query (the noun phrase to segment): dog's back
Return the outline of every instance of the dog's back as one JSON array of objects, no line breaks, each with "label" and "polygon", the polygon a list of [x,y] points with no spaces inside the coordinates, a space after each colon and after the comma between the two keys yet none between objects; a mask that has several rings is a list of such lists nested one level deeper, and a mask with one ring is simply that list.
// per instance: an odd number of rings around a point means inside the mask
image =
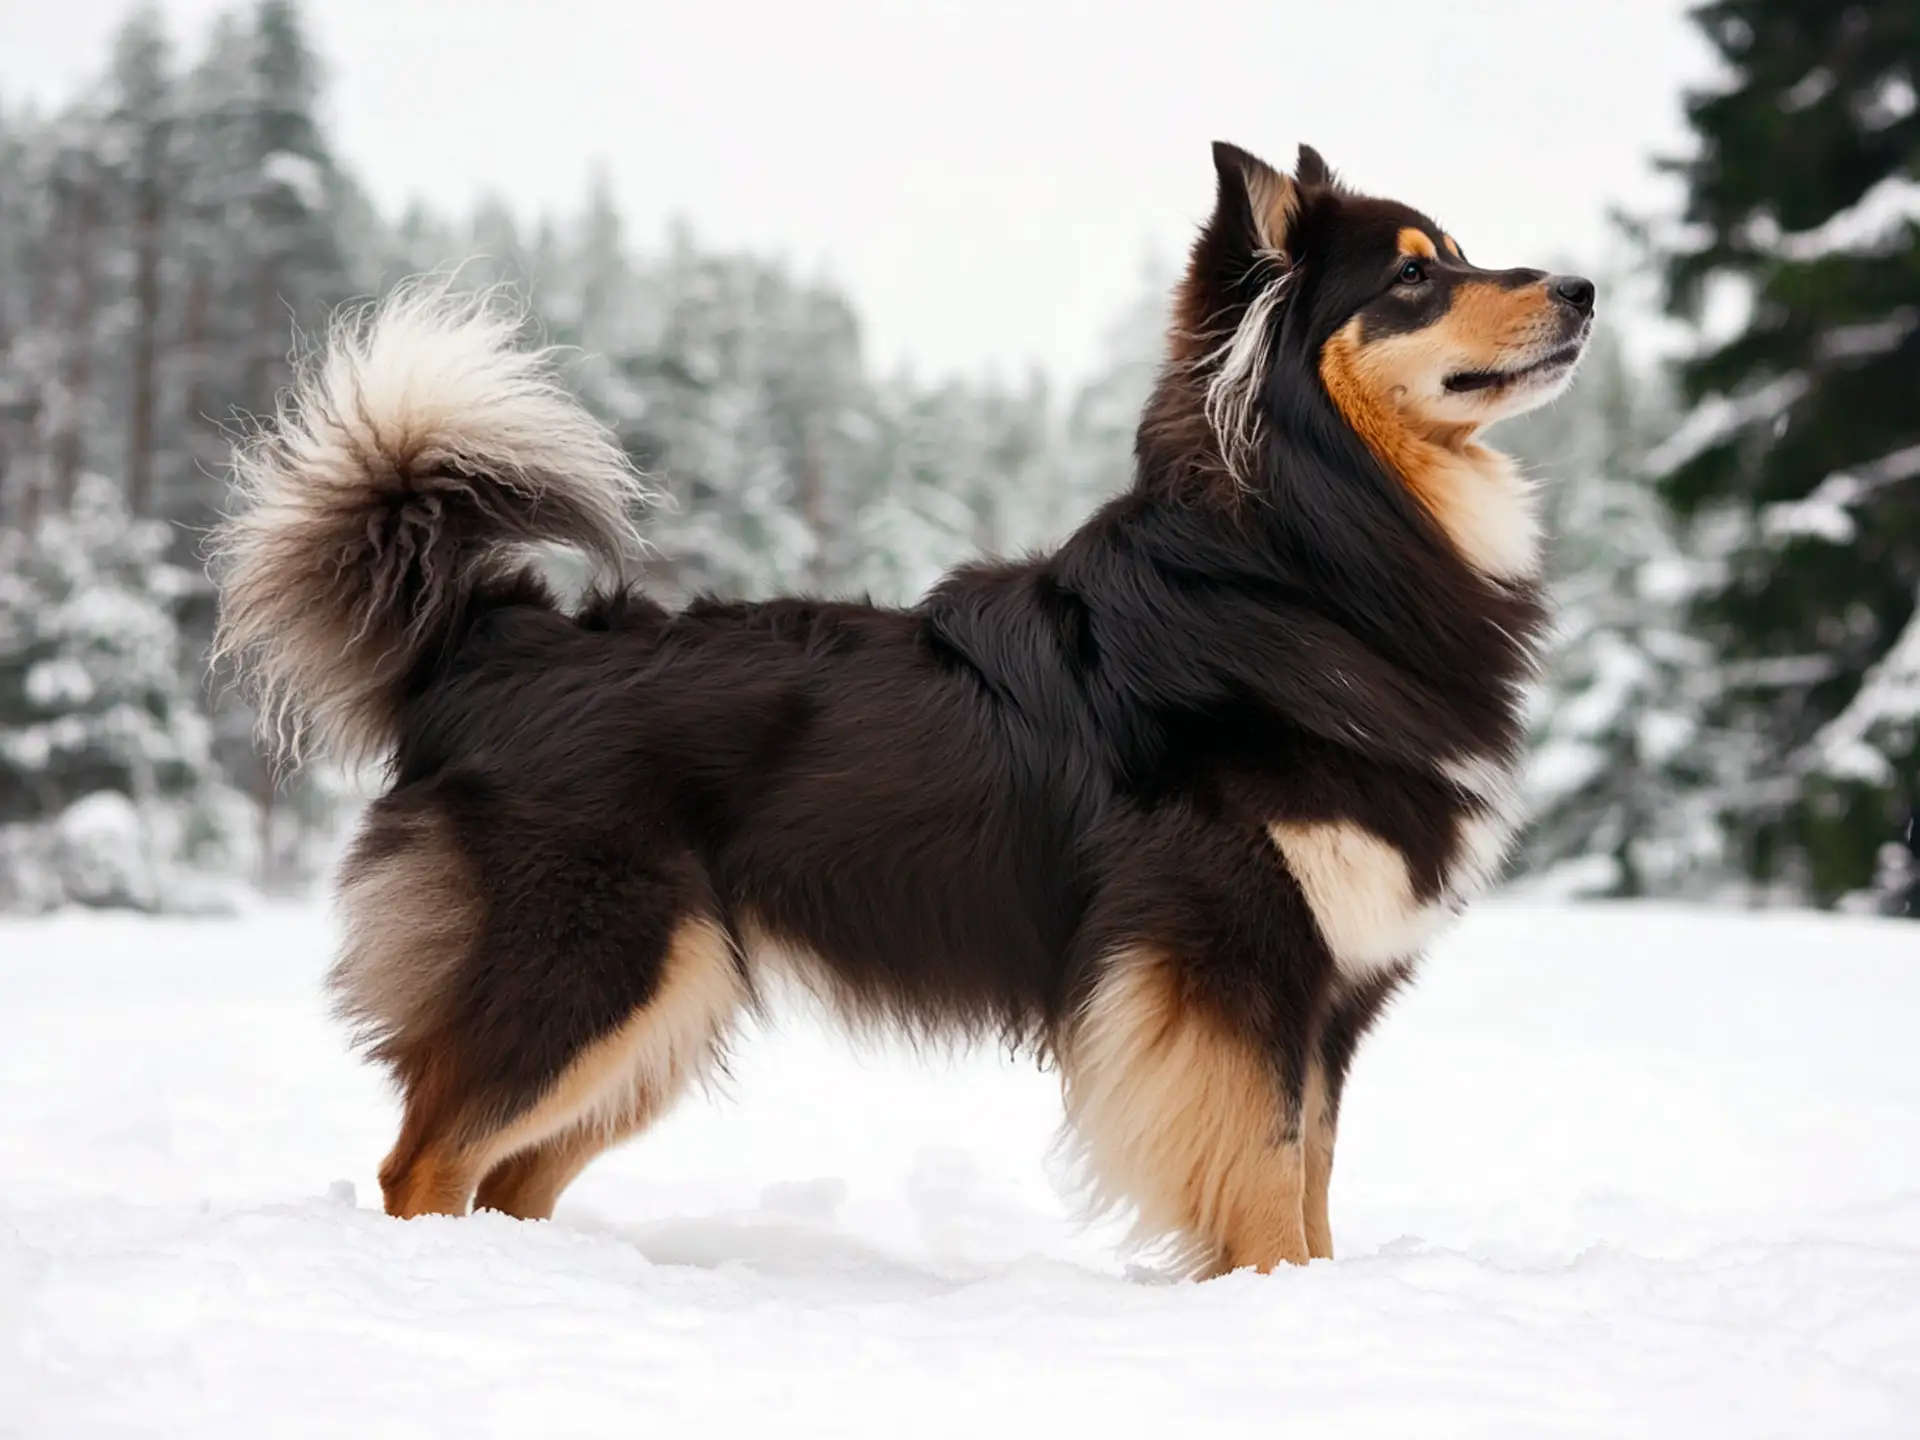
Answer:
[{"label": "dog's back", "polygon": [[340,881],[347,944],[333,978],[342,1008],[401,1084],[405,1119],[381,1176],[390,1212],[543,1214],[595,1153],[646,1124],[704,1072],[775,970],[813,987],[852,1024],[1028,1043],[1057,1064],[1088,1186],[1205,1271],[1331,1254],[1327,1196],[1341,1085],[1359,1039],[1436,930],[1496,873],[1510,833],[1523,685],[1543,618],[1527,489],[1476,432],[1562,386],[1588,333],[1593,287],[1574,277],[1479,269],[1417,211],[1348,193],[1306,149],[1293,177],[1220,146],[1218,202],[1177,297],[1167,365],[1140,429],[1136,483],[1048,557],[962,569],[907,611],[806,600],[662,607],[620,583],[562,611],[520,553],[531,543],[569,543],[619,565],[638,484],[617,450],[500,317],[430,292],[408,293],[338,334],[273,430],[241,458],[246,508],[226,527],[223,644],[251,665],[268,716],[344,755],[386,759],[394,779],[355,845]]}]

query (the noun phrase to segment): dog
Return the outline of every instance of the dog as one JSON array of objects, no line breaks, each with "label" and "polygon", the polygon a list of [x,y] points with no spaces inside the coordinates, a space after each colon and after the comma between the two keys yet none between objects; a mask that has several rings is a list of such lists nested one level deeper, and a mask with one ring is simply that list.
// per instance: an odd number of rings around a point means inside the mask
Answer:
[{"label": "dog", "polygon": [[[1307,146],[1290,173],[1218,143],[1216,202],[1175,291],[1164,363],[1138,429],[1132,484],[1049,554],[956,568],[909,609],[809,597],[665,607],[625,577],[641,480],[507,315],[419,286],[339,322],[267,426],[236,450],[236,507],[217,531],[221,652],[251,680],[267,728],[288,750],[384,761],[392,783],[370,809],[338,879],[344,946],[330,979],[342,1015],[398,1084],[403,1121],[379,1175],[388,1213],[543,1216],[595,1155],[646,1127],[722,1057],[731,1029],[780,975],[800,980],[850,1023],[926,1037],[1001,1037],[1059,1072],[1070,1142],[1093,1203],[1119,1206],[1194,1277],[1331,1256],[1328,1196],[1342,1088],[1358,1044],[1444,924],[1498,876],[1515,830],[1525,695],[1545,622],[1538,527],[1527,481],[1479,433],[1563,390],[1593,328],[1595,286],[1580,277],[1480,268],[1424,213],[1352,190]],[[529,553],[555,543],[599,559],[613,579],[563,605]]]}]

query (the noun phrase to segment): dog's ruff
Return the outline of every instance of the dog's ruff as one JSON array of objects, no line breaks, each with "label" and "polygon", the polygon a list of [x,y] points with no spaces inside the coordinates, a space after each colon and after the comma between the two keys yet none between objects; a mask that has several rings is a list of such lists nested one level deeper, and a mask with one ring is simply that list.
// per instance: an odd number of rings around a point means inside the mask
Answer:
[{"label": "dog's ruff", "polygon": [[[565,393],[512,314],[421,287],[341,322],[269,428],[239,453],[239,510],[223,527],[221,648],[250,674],[270,734],[390,767],[340,878],[345,944],[332,979],[340,1009],[400,1085],[404,1121],[380,1175],[389,1211],[544,1215],[593,1155],[648,1124],[718,1060],[737,1019],[787,976],[818,991],[841,1020],[926,1038],[1000,1036],[1056,1063],[1088,1198],[1132,1212],[1141,1238],[1195,1275],[1330,1256],[1329,1191],[1342,1086],[1359,1041],[1442,926],[1497,877],[1515,824],[1522,697],[1544,622],[1530,491],[1477,432],[1563,386],[1587,332],[1592,287],[1530,271],[1479,270],[1424,215],[1349,191],[1305,148],[1291,176],[1220,145],[1218,201],[1176,294],[1165,368],[1140,425],[1135,482],[1048,556],[960,568],[909,609],[804,599],[666,607],[619,579],[642,487],[612,439]],[[551,541],[600,557],[615,578],[572,610],[561,607],[522,552]]]}]

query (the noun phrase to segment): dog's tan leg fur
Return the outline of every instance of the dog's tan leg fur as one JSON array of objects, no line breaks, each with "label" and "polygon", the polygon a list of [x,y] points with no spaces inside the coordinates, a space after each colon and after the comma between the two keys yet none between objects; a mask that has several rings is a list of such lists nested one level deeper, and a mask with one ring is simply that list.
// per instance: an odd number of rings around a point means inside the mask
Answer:
[{"label": "dog's tan leg fur", "polygon": [[445,1047],[429,1041],[410,1046],[402,1055],[403,1119],[399,1136],[378,1172],[387,1214],[404,1218],[430,1214],[463,1214],[480,1167],[459,1135],[459,1105]]},{"label": "dog's tan leg fur", "polygon": [[[510,1157],[532,1153],[520,1185],[520,1197],[531,1203],[550,1185],[553,1199],[598,1150],[660,1111],[706,1069],[745,997],[732,948],[723,932],[708,920],[694,919],[683,924],[670,945],[657,992],[619,1027],[587,1046],[532,1106],[503,1124],[479,1118],[449,1078],[460,1071],[451,1053],[412,1067],[419,1081],[408,1085],[401,1135],[380,1176],[389,1215],[464,1214],[477,1185]],[[576,1134],[595,1143],[588,1153],[569,1157],[570,1173],[540,1163],[539,1151]],[[510,1190],[511,1174],[500,1182]]]},{"label": "dog's tan leg fur", "polygon": [[380,1175],[387,1214],[400,1218],[414,1218],[424,1215],[464,1215],[478,1171],[472,1148],[439,1141],[403,1153],[398,1146],[382,1167]]},{"label": "dog's tan leg fur", "polygon": [[1308,1254],[1315,1259],[1330,1259],[1334,1255],[1330,1222],[1329,1195],[1336,1137],[1336,1120],[1324,1067],[1317,1057],[1310,1063],[1304,1092],[1302,1123],[1305,1167],[1304,1222]]},{"label": "dog's tan leg fur", "polygon": [[499,1162],[481,1181],[474,1199],[474,1208],[501,1212],[518,1219],[549,1219],[561,1194],[594,1158],[643,1127],[646,1117],[637,1115],[612,1131],[603,1126],[578,1126]]},{"label": "dog's tan leg fur", "polygon": [[1181,992],[1175,967],[1163,955],[1137,950],[1114,958],[1062,1051],[1068,1122],[1074,1127],[1097,1199],[1134,1208],[1142,1235],[1177,1237],[1197,1273],[1209,1275],[1249,1266],[1264,1271],[1310,1258],[1304,1220],[1305,1158],[1297,1117],[1287,1117],[1271,1066],[1225,1024]]},{"label": "dog's tan leg fur", "polygon": [[1265,1274],[1283,1264],[1304,1265],[1312,1258],[1304,1227],[1304,1171],[1302,1147],[1298,1136],[1281,1139],[1263,1152],[1240,1162],[1235,1193],[1230,1200],[1214,1263],[1201,1273],[1205,1279],[1248,1267]]}]

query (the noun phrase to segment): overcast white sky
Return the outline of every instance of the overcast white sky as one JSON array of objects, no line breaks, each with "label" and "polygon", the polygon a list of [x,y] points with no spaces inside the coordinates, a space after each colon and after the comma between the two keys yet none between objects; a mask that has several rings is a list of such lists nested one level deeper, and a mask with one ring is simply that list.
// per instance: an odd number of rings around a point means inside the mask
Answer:
[{"label": "overcast white sky", "polygon": [[[1103,323],[1131,294],[1146,253],[1177,254],[1211,199],[1210,139],[1226,137],[1280,161],[1304,138],[1358,185],[1434,211],[1482,264],[1518,264],[1597,255],[1608,202],[1652,203],[1665,193],[1649,174],[1647,155],[1681,143],[1678,91],[1708,74],[1707,52],[1684,23],[1680,0],[1208,0],[1146,5],[1117,0],[682,0],[308,0],[306,13],[331,75],[327,106],[343,157],[390,210],[416,194],[452,208],[492,190],[524,212],[577,204],[595,161],[605,164],[640,245],[655,242],[669,217],[684,214],[707,241],[777,253],[831,275],[854,294],[876,355],[934,371],[1041,363],[1069,375],[1092,363]],[[0,100],[56,102],[102,64],[123,0],[0,0]],[[179,40],[196,40],[220,0],[162,0]]]}]

